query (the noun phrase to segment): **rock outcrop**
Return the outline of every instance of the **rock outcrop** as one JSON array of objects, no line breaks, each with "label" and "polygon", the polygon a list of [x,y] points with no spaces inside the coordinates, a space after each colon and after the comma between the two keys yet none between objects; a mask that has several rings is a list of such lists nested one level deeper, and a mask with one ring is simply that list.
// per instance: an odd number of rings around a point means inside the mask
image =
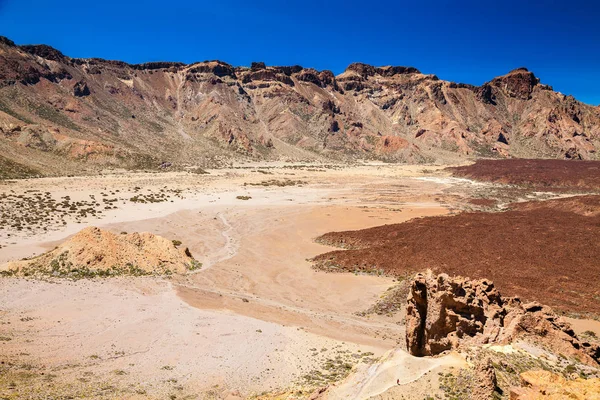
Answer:
[{"label": "rock outcrop", "polygon": [[90,95],[90,91],[89,88],[85,82],[85,81],[81,80],[76,83],[73,87],[73,95],[77,97],[82,97]]},{"label": "rock outcrop", "polygon": [[488,357],[487,359],[482,360],[475,365],[475,374],[476,380],[473,384],[473,390],[471,394],[472,400],[487,400],[495,398],[495,394],[499,392],[496,374],[492,361]]},{"label": "rock outcrop", "polygon": [[582,361],[592,364],[600,362],[600,347],[580,341],[568,323],[565,322],[548,307],[535,303],[524,304],[517,298],[503,298],[491,282],[486,280],[472,280],[460,277],[450,277],[445,274],[435,275],[429,272],[425,274],[417,274],[412,282],[407,300],[408,304],[406,322],[406,343],[408,351],[415,356],[430,356],[467,345],[481,345],[491,343],[509,343],[517,339],[534,339],[562,354],[578,356]]},{"label": "rock outcrop", "polygon": [[521,387],[515,387],[510,390],[510,400],[559,400],[564,399],[585,400],[600,399],[600,378],[594,378],[586,379],[578,378],[569,380],[558,374],[542,370],[536,371],[528,371],[521,374]]},{"label": "rock outcrop", "polygon": [[94,227],[89,227],[81,231],[51,251],[31,259],[8,263],[0,267],[0,272],[7,275],[28,276],[46,276],[71,278],[104,277],[119,275],[141,275],[183,273],[199,268],[201,264],[195,260],[187,248],[183,247],[178,243],[150,233],[117,234]]}]

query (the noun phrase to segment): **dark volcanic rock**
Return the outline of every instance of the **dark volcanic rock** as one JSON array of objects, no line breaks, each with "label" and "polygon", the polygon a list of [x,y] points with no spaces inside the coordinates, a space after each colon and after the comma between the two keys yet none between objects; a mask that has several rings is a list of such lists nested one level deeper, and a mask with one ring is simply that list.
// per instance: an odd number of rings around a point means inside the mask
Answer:
[{"label": "dark volcanic rock", "polygon": [[73,87],[73,95],[77,97],[82,97],[90,95],[90,91],[85,81],[81,80],[80,79]]},{"label": "dark volcanic rock", "polygon": [[25,45],[20,47],[21,49],[30,54],[38,56],[48,60],[57,61],[65,60],[65,56],[58,50],[51,47],[47,45]]},{"label": "dark volcanic rock", "polygon": [[211,73],[219,77],[223,77],[228,76],[234,78],[236,77],[235,70],[231,65],[218,61],[214,61],[210,62],[197,64],[192,67],[187,71],[190,73]]},{"label": "dark volcanic rock", "polygon": [[131,68],[137,70],[151,70],[166,69],[173,68],[178,69],[187,65],[185,63],[177,62],[146,62],[148,63],[137,64],[131,65]]},{"label": "dark volcanic rock", "polygon": [[264,62],[252,62],[251,65],[251,69],[252,71],[256,71],[264,69],[266,69],[266,66]]},{"label": "dark volcanic rock", "polygon": [[339,124],[336,120],[332,121],[330,125],[329,132],[333,133],[338,132],[340,128],[339,129]]},{"label": "dark volcanic rock", "polygon": [[413,67],[397,66],[387,66],[381,67],[376,69],[377,73],[382,76],[388,77],[401,74],[405,74],[420,73],[418,69]]},{"label": "dark volcanic rock", "polygon": [[6,37],[2,36],[0,36],[0,43],[6,45],[10,47],[16,47],[15,43],[11,40]]},{"label": "dark volcanic rock", "polygon": [[477,98],[484,103],[494,105],[496,105],[496,98],[493,92],[492,86],[488,83],[486,83],[477,89],[476,92]]},{"label": "dark volcanic rock", "polygon": [[347,68],[347,70],[353,71],[359,74],[360,75],[364,78],[366,78],[370,76],[374,76],[377,72],[376,68],[370,65],[362,63],[351,63]]},{"label": "dark volcanic rock", "polygon": [[509,145],[508,140],[505,135],[502,132],[498,134],[497,142],[503,143]]},{"label": "dark volcanic rock", "polygon": [[295,66],[280,66],[272,67],[275,69],[285,74],[286,75],[290,76],[303,70],[303,67],[298,65],[293,65]]},{"label": "dark volcanic rock", "polygon": [[440,103],[441,104],[447,104],[447,101],[444,94],[441,84],[435,84],[432,88],[432,93],[434,100]]}]

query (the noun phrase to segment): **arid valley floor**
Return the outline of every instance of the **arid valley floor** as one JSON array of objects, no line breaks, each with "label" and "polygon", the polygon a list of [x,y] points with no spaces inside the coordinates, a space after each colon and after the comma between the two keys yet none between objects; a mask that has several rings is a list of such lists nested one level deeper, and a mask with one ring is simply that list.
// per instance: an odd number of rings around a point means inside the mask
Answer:
[{"label": "arid valley floor", "polygon": [[[600,207],[593,196],[586,196],[587,206],[572,199],[600,191],[595,186],[545,187],[460,177],[440,166],[379,164],[338,165],[266,163],[211,170],[206,175],[184,172],[109,172],[93,177],[62,177],[0,181],[0,264],[36,256],[55,248],[82,229],[93,226],[123,236],[136,232],[150,232],[186,246],[202,267],[180,274],[103,277],[72,279],[50,276],[0,276],[0,398],[115,398],[200,399],[276,398],[385,399],[465,398],[452,391],[473,363],[468,348],[434,357],[412,357],[405,349],[406,282],[412,274],[429,268],[457,275],[493,279],[502,293],[548,304],[571,321],[575,333],[593,342],[600,334],[600,283],[598,279],[598,238]],[[566,265],[558,273],[551,261],[540,286],[549,287],[548,293],[534,289],[538,282],[511,281],[501,258],[479,270],[461,251],[474,242],[449,243],[447,232],[465,233],[450,218],[462,218],[459,224],[478,224],[477,216],[521,212],[514,221],[525,219],[538,202],[558,208],[554,214],[571,213],[590,220],[560,234],[564,245],[571,245],[569,234],[577,235],[579,259],[565,253],[582,267],[578,270]],[[534,349],[531,344],[518,342],[484,349],[497,357],[533,357],[527,368],[498,378],[507,399],[508,377],[544,364],[592,379],[598,376],[598,368]],[[446,230],[425,229],[427,245],[409,240],[422,238],[410,230],[403,242],[410,247],[381,242],[343,251],[331,246],[358,240],[342,232],[369,228],[393,230],[410,220],[417,225],[439,220]],[[488,221],[486,246],[510,249],[507,265],[513,268],[523,249],[513,243],[495,240],[511,241],[511,227]],[[552,261],[555,236],[539,236],[535,254],[547,254]],[[388,246],[387,258],[398,262],[374,267],[378,262],[370,246]],[[444,246],[448,260],[429,259],[417,253],[421,245],[434,255]],[[575,293],[563,293],[564,308],[551,284],[559,281]],[[338,260],[328,254],[360,252],[359,258],[374,263],[364,266],[346,253]],[[544,220],[562,225],[573,218]],[[438,243],[434,231],[446,236]],[[377,240],[401,233],[380,234]],[[389,300],[397,290],[400,301]],[[369,239],[368,234],[360,239],[363,246]],[[465,264],[462,271],[452,260]],[[472,230],[483,239],[487,233]]]}]

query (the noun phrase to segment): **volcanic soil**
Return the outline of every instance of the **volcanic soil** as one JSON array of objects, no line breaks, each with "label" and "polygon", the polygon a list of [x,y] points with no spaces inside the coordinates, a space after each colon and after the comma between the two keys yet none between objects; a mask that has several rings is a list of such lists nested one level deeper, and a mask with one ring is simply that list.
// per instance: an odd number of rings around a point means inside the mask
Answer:
[{"label": "volcanic soil", "polygon": [[[403,276],[429,268],[439,272],[476,278],[487,278],[493,280],[503,294],[541,302],[563,312],[600,314],[600,241],[600,195],[575,196],[564,193],[564,189],[579,191],[583,189],[594,190],[600,183],[600,162],[569,162],[541,160],[483,160],[469,166],[452,168],[456,175],[517,185],[521,189],[525,186],[559,188],[564,197],[543,201],[516,202],[509,204],[505,210],[496,207],[494,212],[464,212],[456,215],[419,218],[404,223],[387,225],[362,230],[329,233],[317,238],[318,242],[346,249],[325,253],[314,258],[315,267],[329,271],[356,271],[399,276]],[[494,199],[469,199],[470,204],[494,206]]]},{"label": "volcanic soil", "polygon": [[533,187],[550,189],[554,191],[563,190],[600,190],[600,161],[585,161],[542,159],[507,159],[497,160],[483,159],[477,161],[473,164],[447,168],[453,175],[483,181],[487,181],[506,184],[525,185]]}]

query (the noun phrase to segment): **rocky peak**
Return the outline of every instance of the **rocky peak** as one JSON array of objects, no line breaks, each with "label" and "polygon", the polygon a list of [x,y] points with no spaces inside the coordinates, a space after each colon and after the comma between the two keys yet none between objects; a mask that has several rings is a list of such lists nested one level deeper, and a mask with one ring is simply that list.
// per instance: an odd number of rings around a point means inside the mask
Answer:
[{"label": "rocky peak", "polygon": [[56,49],[50,46],[41,44],[43,45],[27,45],[19,46],[22,50],[28,53],[48,60],[57,61],[61,61],[66,58],[63,53]]},{"label": "rocky peak", "polygon": [[399,66],[391,66],[375,67],[367,64],[361,63],[352,63],[347,67],[346,71],[351,71],[356,73],[362,77],[363,79],[367,79],[368,77],[378,75],[386,77],[390,77],[395,75],[416,73],[420,73],[419,70],[413,67]]},{"label": "rocky peak", "polygon": [[221,61],[216,60],[214,61],[208,61],[194,64],[189,68],[188,73],[211,73],[219,77],[228,76],[234,78],[236,77],[235,70],[231,65]]},{"label": "rocky peak", "polygon": [[535,86],[539,84],[540,80],[531,72],[526,68],[522,67],[511,71],[507,74],[496,78],[491,81],[490,84],[506,92],[509,96],[523,100],[527,100],[531,98],[531,94]]},{"label": "rocky peak", "polygon": [[10,47],[16,47],[16,44],[11,40],[6,37],[2,36],[0,36],[0,44],[3,44]]},{"label": "rocky peak", "polygon": [[304,69],[302,66],[298,65],[293,65],[295,66],[280,66],[272,67],[279,71],[289,76],[300,72]]},{"label": "rocky peak", "polygon": [[252,62],[251,65],[250,69],[253,71],[257,71],[259,70],[266,69],[266,64],[263,62]]},{"label": "rocky peak", "polygon": [[414,67],[398,66],[385,66],[383,67],[377,68],[377,73],[382,76],[387,76],[385,77],[404,74],[410,74],[415,73],[419,74],[421,73],[418,69]]},{"label": "rocky peak", "polygon": [[377,72],[377,69],[373,66],[367,64],[361,63],[352,63],[347,67],[346,71],[351,71],[355,72],[361,76],[365,79],[370,76],[374,76]]},{"label": "rocky peak", "polygon": [[181,62],[164,62],[160,61],[158,62],[148,62],[139,64],[135,64],[131,65],[131,68],[137,70],[149,70],[168,69],[173,68],[178,69],[186,66],[186,64]]},{"label": "rocky peak", "polygon": [[320,87],[333,86],[334,90],[338,88],[335,76],[331,71],[327,70],[321,71],[317,71],[311,68],[306,68],[308,69],[303,69],[296,74],[295,76],[298,80],[306,82],[310,82]]}]

